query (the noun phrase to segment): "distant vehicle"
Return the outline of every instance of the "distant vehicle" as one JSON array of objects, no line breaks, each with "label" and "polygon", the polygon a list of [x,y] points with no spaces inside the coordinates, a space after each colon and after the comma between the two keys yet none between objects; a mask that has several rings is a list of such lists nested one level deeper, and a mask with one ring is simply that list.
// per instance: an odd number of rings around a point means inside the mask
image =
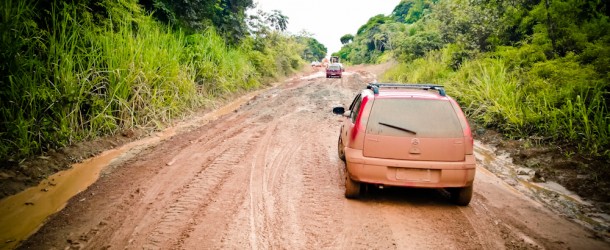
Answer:
[{"label": "distant vehicle", "polygon": [[321,63],[317,61],[312,61],[311,64],[312,67],[321,67]]},{"label": "distant vehicle", "polygon": [[344,70],[341,65],[334,63],[336,64],[330,64],[326,69],[326,78],[336,77],[340,78],[342,77],[342,73]]},{"label": "distant vehicle", "polygon": [[333,63],[339,63],[339,57],[337,56],[331,56],[330,61],[331,65]]},{"label": "distant vehicle", "polygon": [[333,113],[343,115],[343,120],[338,141],[338,157],[346,162],[345,198],[357,198],[363,185],[432,188],[445,188],[450,194],[451,201],[459,205],[466,206],[471,201],[476,162],[473,152],[473,139],[469,125],[462,110],[456,101],[445,94],[445,90],[440,85],[400,84],[369,84],[366,89],[362,90],[354,99],[347,112],[344,107],[334,107]]}]

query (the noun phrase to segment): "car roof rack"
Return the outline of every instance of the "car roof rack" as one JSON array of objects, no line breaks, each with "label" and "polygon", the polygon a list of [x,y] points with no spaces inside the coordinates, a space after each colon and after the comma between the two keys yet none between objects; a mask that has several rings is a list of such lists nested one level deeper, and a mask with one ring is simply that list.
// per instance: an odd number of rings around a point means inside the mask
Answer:
[{"label": "car roof rack", "polygon": [[382,88],[404,88],[417,89],[430,90],[434,90],[438,91],[440,96],[446,96],[446,93],[443,86],[442,85],[424,84],[410,84],[388,83],[370,83],[367,85],[367,89],[371,89],[372,90],[374,94],[379,94],[379,89]]}]

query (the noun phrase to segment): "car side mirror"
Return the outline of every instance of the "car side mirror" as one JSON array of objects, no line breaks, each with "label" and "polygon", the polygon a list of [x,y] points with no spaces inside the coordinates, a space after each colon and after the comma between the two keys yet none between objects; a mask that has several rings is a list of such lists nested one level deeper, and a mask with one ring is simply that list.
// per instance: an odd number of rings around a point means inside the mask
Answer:
[{"label": "car side mirror", "polygon": [[343,115],[345,112],[345,108],[343,107],[334,107],[332,112],[335,114],[339,115]]}]

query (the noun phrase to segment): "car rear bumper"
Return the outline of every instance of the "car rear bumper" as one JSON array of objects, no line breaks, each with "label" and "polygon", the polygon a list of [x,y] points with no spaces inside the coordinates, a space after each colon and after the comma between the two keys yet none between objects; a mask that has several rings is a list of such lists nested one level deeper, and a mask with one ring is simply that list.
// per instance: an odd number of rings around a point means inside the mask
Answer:
[{"label": "car rear bumper", "polygon": [[342,76],[342,72],[335,72],[327,71],[326,74],[328,76],[332,76],[330,77],[335,76],[341,77]]},{"label": "car rear bumper", "polygon": [[351,179],[364,183],[393,186],[438,188],[471,186],[474,180],[476,170],[475,159],[474,155],[466,155],[465,161],[459,162],[412,161],[364,157],[361,150],[351,149],[346,147],[345,150],[347,169]]}]

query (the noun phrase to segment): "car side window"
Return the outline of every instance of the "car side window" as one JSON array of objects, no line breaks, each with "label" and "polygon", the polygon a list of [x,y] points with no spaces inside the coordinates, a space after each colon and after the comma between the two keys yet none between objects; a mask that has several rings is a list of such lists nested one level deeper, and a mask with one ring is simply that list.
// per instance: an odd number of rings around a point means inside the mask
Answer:
[{"label": "car side window", "polygon": [[357,117],[360,110],[362,98],[361,99],[361,95],[358,95],[355,99],[350,107],[351,112],[350,114],[350,118],[353,124],[355,122]]},{"label": "car side window", "polygon": [[348,110],[351,110],[349,111],[353,110],[354,107],[356,103],[360,98],[361,95],[359,93],[354,99],[350,105]]}]

